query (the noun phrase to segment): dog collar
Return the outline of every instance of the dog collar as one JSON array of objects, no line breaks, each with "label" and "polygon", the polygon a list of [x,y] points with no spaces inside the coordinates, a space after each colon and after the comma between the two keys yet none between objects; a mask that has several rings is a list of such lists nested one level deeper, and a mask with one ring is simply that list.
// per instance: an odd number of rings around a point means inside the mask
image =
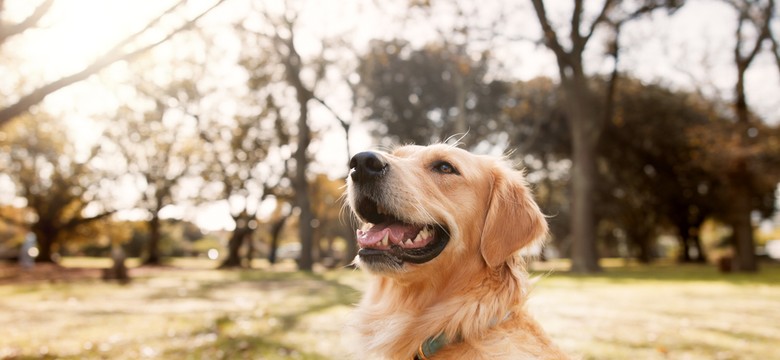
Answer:
[{"label": "dog collar", "polygon": [[437,352],[446,345],[450,343],[449,339],[445,336],[444,332],[438,335],[427,339],[418,347],[418,351],[413,360],[429,360],[429,356],[431,356]]},{"label": "dog collar", "polygon": [[[420,344],[418,350],[413,359],[414,360],[430,360],[430,357],[447,345],[451,343],[460,341],[460,336],[457,336],[455,340],[451,341],[443,332],[437,335],[430,337]],[[511,316],[512,312],[508,311],[504,318],[498,321],[494,318],[489,327],[495,326],[507,320]]]}]

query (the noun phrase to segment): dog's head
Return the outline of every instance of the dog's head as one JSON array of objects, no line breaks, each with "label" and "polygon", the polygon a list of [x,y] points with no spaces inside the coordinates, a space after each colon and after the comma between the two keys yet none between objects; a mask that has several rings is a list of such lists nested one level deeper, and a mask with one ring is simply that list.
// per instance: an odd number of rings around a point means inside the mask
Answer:
[{"label": "dog's head", "polygon": [[357,231],[359,265],[369,271],[391,275],[446,262],[449,267],[476,261],[490,268],[500,267],[520,249],[543,236],[547,230],[545,219],[533,199],[521,173],[512,169],[504,160],[494,157],[474,155],[456,147],[440,144],[429,146],[402,146],[391,153],[361,152],[351,159],[348,180],[347,199],[354,213],[364,223]]}]

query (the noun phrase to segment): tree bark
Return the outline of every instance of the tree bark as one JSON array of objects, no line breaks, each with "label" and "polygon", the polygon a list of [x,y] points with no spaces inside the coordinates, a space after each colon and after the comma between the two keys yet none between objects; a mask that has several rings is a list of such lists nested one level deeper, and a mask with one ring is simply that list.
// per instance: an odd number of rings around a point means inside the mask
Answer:
[{"label": "tree bark", "polygon": [[238,219],[236,222],[236,227],[234,230],[228,243],[228,256],[219,266],[220,269],[227,268],[242,267],[240,252],[240,249],[244,243],[249,229],[246,228],[245,221]]},{"label": "tree bark", "polygon": [[41,224],[39,225],[35,225],[32,229],[36,236],[37,246],[39,253],[35,260],[37,263],[56,263],[53,259],[53,245],[58,236],[58,231],[55,229]]},{"label": "tree bark", "polygon": [[596,144],[601,131],[602,121],[591,109],[590,102],[595,100],[591,90],[587,87],[587,79],[584,73],[582,54],[596,27],[607,19],[607,15],[614,3],[609,0],[605,1],[599,14],[583,35],[581,20],[583,9],[583,3],[576,0],[572,15],[570,36],[571,46],[567,51],[558,40],[558,35],[547,17],[543,0],[531,0],[540,25],[545,45],[553,52],[556,58],[562,88],[564,92],[566,106],[565,110],[571,131],[572,145],[572,200],[571,217],[572,259],[571,271],[579,273],[591,273],[600,271],[596,241],[596,232],[594,208],[594,196],[596,176]]},{"label": "tree bark", "polygon": [[285,74],[285,80],[295,89],[299,112],[297,124],[298,132],[297,147],[293,157],[295,161],[295,175],[293,181],[295,189],[295,204],[299,211],[299,234],[301,246],[301,253],[298,262],[299,270],[311,271],[313,264],[312,254],[313,236],[312,222],[314,217],[311,205],[309,186],[307,175],[308,165],[308,148],[311,142],[311,130],[308,124],[308,103],[315,98],[314,93],[304,83],[301,77],[303,62],[295,46],[294,34],[295,36],[294,19],[285,18],[288,34],[286,38],[281,37],[277,31],[275,39],[278,54],[282,57]]},{"label": "tree bark", "polygon": [[[586,273],[597,272],[601,270],[599,265],[596,239],[595,218],[593,208],[595,186],[594,181],[596,171],[595,150],[582,135],[575,130],[572,134],[573,146],[572,197],[571,231],[572,241],[572,262],[571,271],[579,273]],[[581,121],[574,121],[572,128],[580,127]]]},{"label": "tree bark", "polygon": [[144,260],[144,265],[161,265],[161,260],[159,252],[159,246],[161,234],[160,232],[161,222],[159,216],[156,212],[148,223],[149,236],[147,246],[147,257],[145,261]]},{"label": "tree bark", "polygon": [[678,263],[688,263],[692,262],[690,255],[691,244],[691,240],[689,235],[690,227],[687,220],[682,219],[678,219],[675,224],[678,232],[680,248],[681,248],[678,258]]},{"label": "tree bark", "polygon": [[572,262],[571,271],[578,273],[590,273],[602,271],[597,261],[599,257],[597,249],[594,204],[595,181],[597,173],[596,164],[596,142],[598,135],[597,124],[599,124],[592,111],[588,108],[587,99],[589,98],[586,86],[583,79],[563,85],[568,104],[567,109],[572,141],[572,197],[571,226],[572,248]]},{"label": "tree bark", "polygon": [[[734,271],[751,272],[759,271],[755,253],[755,245],[751,220],[751,190],[749,186],[751,175],[747,168],[748,155],[738,154],[729,180],[734,191],[734,195],[731,220],[736,255],[734,267]],[[740,142],[740,148],[750,147],[747,133],[750,126],[749,110],[747,105],[744,84],[744,78],[748,65],[737,60],[738,76],[735,91],[736,95],[735,108],[737,119],[736,129]]]},{"label": "tree bark", "polygon": [[[774,0],[764,3],[743,1],[731,3],[738,13],[738,19],[735,36],[736,41],[734,45],[734,61],[737,73],[737,78],[734,90],[735,100],[734,104],[737,121],[735,130],[738,137],[740,153],[736,155],[733,167],[729,175],[730,184],[734,190],[734,196],[731,219],[736,252],[735,265],[735,270],[746,272],[758,272],[758,266],[755,254],[755,245],[750,217],[752,209],[751,202],[752,192],[749,184],[751,176],[748,166],[751,156],[746,152],[751,142],[747,134],[751,123],[744,85],[746,72],[758,53],[762,50],[764,41],[771,40],[771,22],[774,11]],[[751,42],[743,37],[743,30],[748,23],[752,24],[757,35]]]},{"label": "tree bark", "polygon": [[255,244],[253,240],[254,229],[249,229],[245,236],[245,241],[247,248],[245,255],[245,268],[252,268],[252,263],[255,256]]},{"label": "tree bark", "polygon": [[653,243],[650,238],[650,234],[644,231],[637,231],[632,235],[630,235],[634,237],[634,244],[636,244],[638,252],[636,258],[640,263],[644,264],[648,264],[652,262],[655,256],[653,249]]},{"label": "tree bark", "polygon": [[[680,240],[680,244],[681,250],[678,258],[678,262],[683,263],[706,262],[706,256],[700,240],[699,233],[703,219],[698,219],[690,221],[685,219],[682,219],[677,221],[675,225],[678,231],[678,235]],[[690,255],[691,251],[695,249],[697,254],[695,257]]]},{"label": "tree bark", "polygon": [[733,237],[735,244],[736,255],[733,270],[743,272],[758,272],[758,267],[757,258],[755,254],[755,245],[751,220],[751,193],[743,177],[741,184],[737,178],[733,183],[735,196],[733,200],[733,213],[731,221],[731,225],[733,230]]},{"label": "tree bark", "polygon": [[268,258],[270,264],[275,264],[277,259],[277,252],[280,234],[290,214],[283,216],[272,225],[270,233],[271,237],[271,241]]},{"label": "tree bark", "polygon": [[311,203],[309,193],[309,186],[306,172],[308,165],[307,149],[310,142],[310,130],[307,123],[308,115],[307,103],[303,101],[300,105],[300,114],[298,127],[299,131],[298,147],[294,157],[296,161],[296,204],[300,211],[299,218],[299,233],[301,245],[301,252],[298,264],[300,270],[307,271],[311,271],[313,267],[312,249],[313,245],[313,230],[311,225],[314,218],[311,207]]}]

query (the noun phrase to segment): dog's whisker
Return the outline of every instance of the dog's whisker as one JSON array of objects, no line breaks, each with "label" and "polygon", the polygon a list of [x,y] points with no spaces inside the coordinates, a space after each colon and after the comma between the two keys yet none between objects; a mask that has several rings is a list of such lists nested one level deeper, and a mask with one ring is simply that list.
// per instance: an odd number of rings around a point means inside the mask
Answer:
[{"label": "dog's whisker", "polygon": [[[461,141],[469,134],[470,130],[470,127],[466,132],[462,133],[456,133],[451,135],[445,139],[442,143],[451,147],[452,148],[457,148],[465,144]],[[451,143],[450,142],[454,139],[455,139],[455,141]]]}]

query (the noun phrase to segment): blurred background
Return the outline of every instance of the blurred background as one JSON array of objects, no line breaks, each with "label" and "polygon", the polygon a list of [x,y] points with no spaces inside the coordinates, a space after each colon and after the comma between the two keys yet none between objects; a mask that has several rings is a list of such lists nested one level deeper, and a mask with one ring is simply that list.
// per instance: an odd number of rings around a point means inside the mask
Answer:
[{"label": "blurred background", "polygon": [[[343,354],[342,324],[363,285],[363,275],[347,269],[357,251],[350,218],[342,198],[349,157],[359,151],[405,144],[451,143],[480,154],[506,155],[525,171],[552,229],[545,248],[527,250],[538,258],[531,270],[544,275],[531,308],[566,350],[591,358],[760,358],[777,353],[780,289],[780,199],[780,20],[775,0],[433,1],[269,1],[230,0],[200,1],[0,0],[0,295],[0,319],[13,326],[0,331],[0,358],[184,358],[182,350],[197,358],[337,358]],[[648,318],[632,318],[639,303]],[[660,293],[669,301],[657,309]]]}]

